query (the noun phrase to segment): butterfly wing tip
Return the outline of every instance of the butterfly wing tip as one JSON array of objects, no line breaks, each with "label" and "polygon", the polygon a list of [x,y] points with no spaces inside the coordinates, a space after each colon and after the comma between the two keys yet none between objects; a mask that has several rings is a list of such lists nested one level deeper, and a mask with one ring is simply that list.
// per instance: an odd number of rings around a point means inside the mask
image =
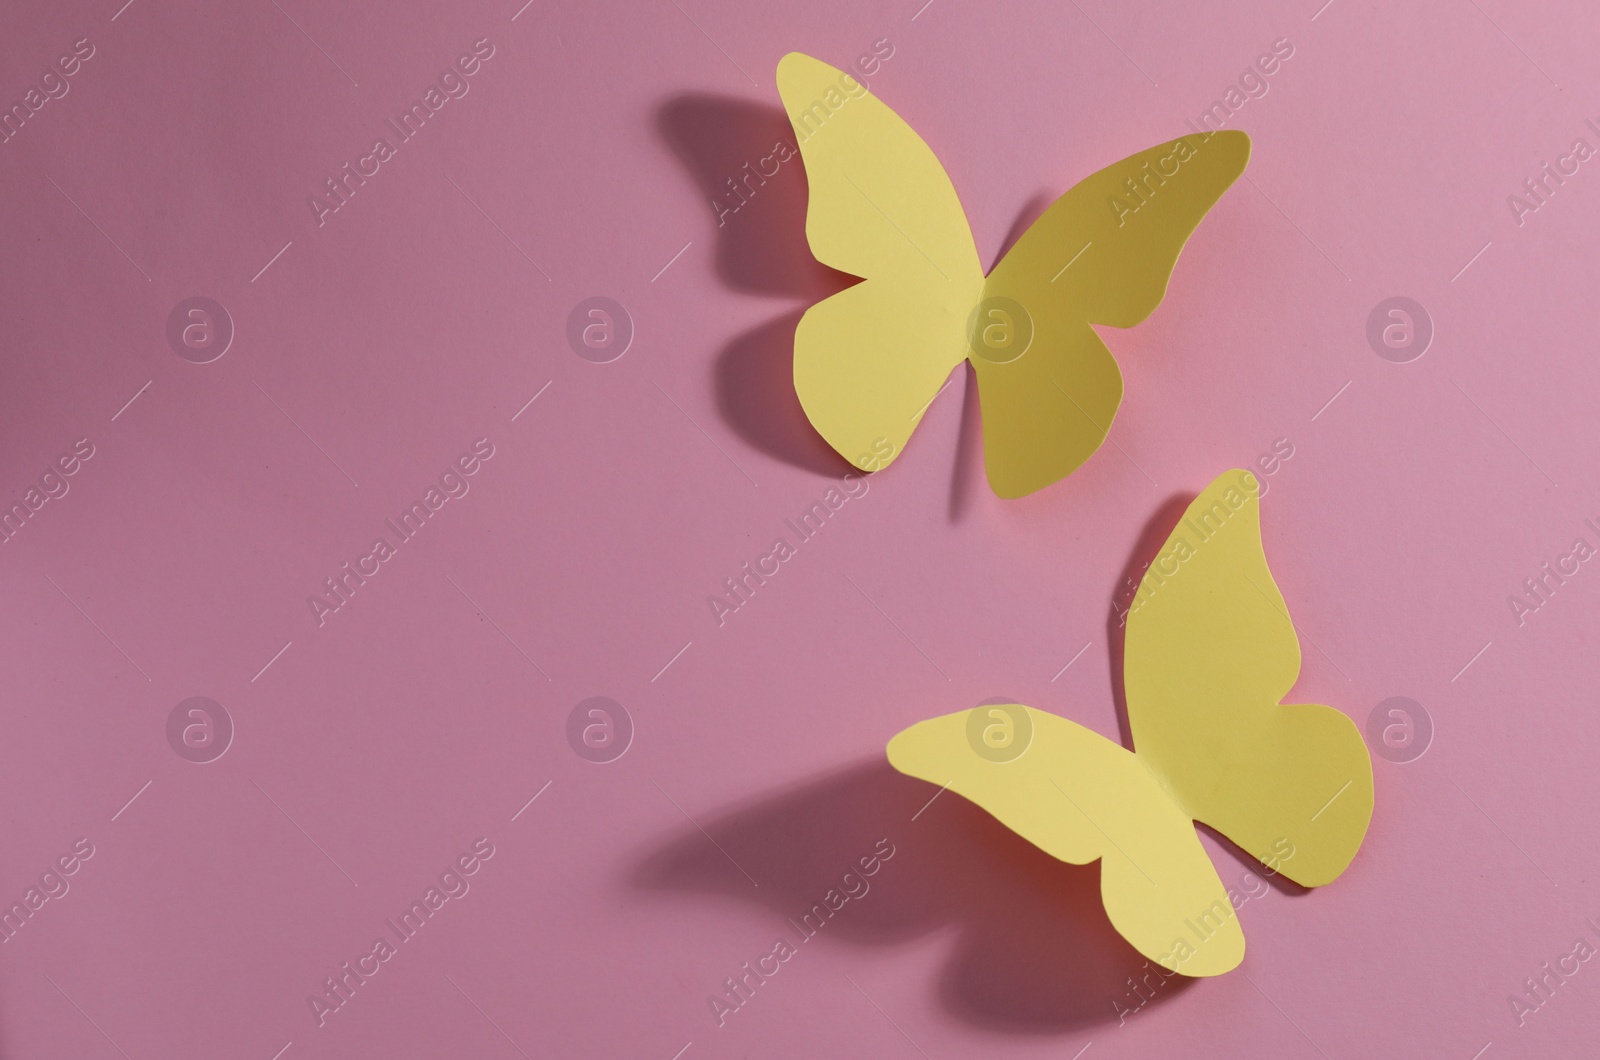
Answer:
[{"label": "butterfly wing tip", "polygon": [[798,51],[790,51],[782,56],[776,65],[776,72],[780,82],[780,94],[782,91],[781,84],[789,78],[797,75],[804,71],[806,67],[821,65],[821,61],[805,53]]},{"label": "butterfly wing tip", "polygon": [[1342,876],[1354,859],[1354,853],[1350,858],[1339,864],[1318,867],[1308,872],[1302,872],[1299,877],[1291,876],[1287,871],[1279,870],[1282,874],[1297,884],[1308,889],[1317,889],[1333,883]]},{"label": "butterfly wing tip", "polygon": [[1209,978],[1223,975],[1236,969],[1242,964],[1246,950],[1246,938],[1237,920],[1191,949],[1188,959],[1177,961],[1177,967],[1172,969],[1189,978]]},{"label": "butterfly wing tip", "polygon": [[911,751],[912,733],[916,725],[895,734],[888,742],[885,748],[885,756],[891,767],[904,774],[916,776],[911,764]]},{"label": "butterfly wing tip", "polygon": [[1215,939],[1208,939],[1197,949],[1192,948],[1188,958],[1178,958],[1169,953],[1158,956],[1146,954],[1149,959],[1167,970],[1189,978],[1208,978],[1223,975],[1239,967],[1242,963],[1245,950],[1245,943],[1241,933],[1235,945],[1224,951],[1207,953],[1203,947]]},{"label": "butterfly wing tip", "polygon": [[1059,483],[1069,477],[1081,463],[1066,471],[1058,473],[1052,472],[1049,477],[1040,479],[1036,478],[1023,481],[995,477],[994,473],[989,475],[988,480],[992,490],[1000,499],[1013,500],[1033,495]]},{"label": "butterfly wing tip", "polygon": [[1182,973],[1195,978],[1207,978],[1221,976],[1238,968],[1242,964],[1243,954],[1242,949],[1236,957],[1209,967],[1190,970],[1186,970]]},{"label": "butterfly wing tip", "polygon": [[1235,138],[1240,150],[1239,168],[1240,174],[1247,167],[1253,147],[1253,142],[1249,135],[1242,130],[1230,130],[1231,137]]},{"label": "butterfly wing tip", "polygon": [[1037,491],[1040,487],[1017,487],[1011,484],[997,483],[992,477],[989,482],[993,492],[1001,499],[1010,500],[1018,499]]},{"label": "butterfly wing tip", "polygon": [[1058,474],[1054,469],[1042,476],[1038,474],[1018,474],[1015,470],[992,464],[986,449],[985,470],[988,483],[997,497],[1007,500],[1019,499],[1039,492],[1067,478],[1080,464]]}]

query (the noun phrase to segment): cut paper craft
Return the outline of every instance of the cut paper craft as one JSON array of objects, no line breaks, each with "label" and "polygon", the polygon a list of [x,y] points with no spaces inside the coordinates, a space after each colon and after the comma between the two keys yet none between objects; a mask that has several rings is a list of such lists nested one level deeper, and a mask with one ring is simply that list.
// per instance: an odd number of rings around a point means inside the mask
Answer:
[{"label": "cut paper craft", "polygon": [[1272,870],[1310,888],[1337,879],[1362,844],[1374,803],[1370,757],[1357,726],[1340,711],[1324,705],[1279,705],[1298,677],[1301,659],[1296,632],[1264,558],[1258,516],[1258,479],[1236,469],[1218,478],[1191,505],[1146,573],[1127,615],[1124,681],[1133,752],[1065,718],[1021,705],[985,706],[928,720],[896,734],[887,747],[893,768],[957,792],[1057,859],[1079,864],[1100,860],[1102,901],[1112,924],[1144,956],[1173,972],[1206,977],[1229,971],[1242,961],[1245,940],[1224,885],[1195,833],[1196,820],[1215,828]]},{"label": "cut paper craft", "polygon": [[1148,149],[1091,175],[1056,200],[986,277],[953,184],[930,148],[901,118],[852,76],[805,54],[790,53],[779,62],[776,83],[796,133],[809,184],[806,234],[816,260],[865,281],[810,307],[796,327],[794,369],[795,390],[812,425],[837,452],[866,471],[891,463],[954,368],[967,358],[975,369],[981,405],[986,470],[994,492],[1007,499],[1032,493],[1070,474],[1103,444],[1122,397],[1121,373],[1091,324],[1132,328],[1160,304],[1179,254],[1190,233],[1248,163],[1249,138],[1239,130],[1191,135]]}]

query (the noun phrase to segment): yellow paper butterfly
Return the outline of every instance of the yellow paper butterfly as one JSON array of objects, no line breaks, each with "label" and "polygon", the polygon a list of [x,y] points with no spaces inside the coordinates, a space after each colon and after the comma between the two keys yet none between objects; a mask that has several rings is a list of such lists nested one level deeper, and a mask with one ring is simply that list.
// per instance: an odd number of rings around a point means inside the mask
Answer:
[{"label": "yellow paper butterfly", "polygon": [[796,133],[809,184],[808,242],[819,262],[866,280],[809,308],[796,329],[794,373],[797,395],[811,423],[837,452],[870,471],[891,463],[950,373],[966,357],[974,365],[981,403],[986,469],[992,487],[1001,497],[1025,496],[1070,474],[1102,445],[1122,397],[1122,375],[1090,324],[1132,328],[1157,308],[1186,238],[1248,163],[1249,138],[1238,130],[1192,135],[1140,152],[1085,179],[1054,202],[985,278],[967,221],[950,179],[929,147],[902,119],[851,76],[806,54],[790,53],[778,63],[777,86]]},{"label": "yellow paper butterfly", "polygon": [[1245,941],[1224,886],[1197,836],[1193,822],[1207,823],[1278,872],[1310,888],[1339,877],[1362,843],[1374,803],[1370,757],[1356,725],[1340,711],[1323,705],[1279,705],[1298,678],[1301,658],[1296,633],[1264,558],[1258,518],[1258,481],[1248,472],[1235,470],[1218,478],[1193,502],[1146,573],[1127,615],[1124,687],[1135,753],[1063,717],[1018,705],[978,708],[925,721],[896,735],[887,746],[889,762],[898,770],[957,792],[1054,857],[1076,864],[1101,861],[1101,895],[1110,922],[1141,954],[1172,971],[1195,977],[1222,974],[1242,961]]}]

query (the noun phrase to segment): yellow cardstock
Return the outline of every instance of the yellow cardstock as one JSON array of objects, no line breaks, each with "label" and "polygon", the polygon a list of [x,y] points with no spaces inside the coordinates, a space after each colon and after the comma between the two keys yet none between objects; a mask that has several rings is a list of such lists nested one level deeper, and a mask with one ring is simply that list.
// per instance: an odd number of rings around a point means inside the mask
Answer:
[{"label": "yellow cardstock", "polygon": [[1112,925],[1144,956],[1170,970],[1194,977],[1222,974],[1242,961],[1245,941],[1229,897],[1194,828],[1196,820],[1217,829],[1268,867],[1309,888],[1337,879],[1362,844],[1374,803],[1370,757],[1356,724],[1334,707],[1280,703],[1299,676],[1301,657],[1296,632],[1266,562],[1260,535],[1258,481],[1249,471],[1232,470],[1219,477],[1191,504],[1144,576],[1127,616],[1124,684],[1134,752],[1055,714],[1017,705],[985,706],[928,720],[897,734],[887,746],[889,762],[898,770],[957,792],[1057,859],[1079,864],[1100,860],[1102,900]]},{"label": "yellow cardstock", "polygon": [[1249,138],[1238,130],[1190,135],[1141,152],[1087,177],[1055,201],[985,277],[965,215],[950,179],[929,147],[899,116],[850,75],[809,56],[790,52],[778,64],[776,84],[796,133],[809,184],[807,238],[816,260],[865,281],[810,307],[796,329],[794,370],[797,395],[814,428],[847,460],[891,446],[889,459],[870,459],[866,471],[891,463],[952,371],[965,357],[975,368],[981,404],[986,469],[991,486],[1000,497],[1022,497],[1067,476],[1103,443],[1122,397],[1121,372],[1091,324],[1132,328],[1159,305],[1182,247],[1205,214],[1243,170],[1249,157]]}]

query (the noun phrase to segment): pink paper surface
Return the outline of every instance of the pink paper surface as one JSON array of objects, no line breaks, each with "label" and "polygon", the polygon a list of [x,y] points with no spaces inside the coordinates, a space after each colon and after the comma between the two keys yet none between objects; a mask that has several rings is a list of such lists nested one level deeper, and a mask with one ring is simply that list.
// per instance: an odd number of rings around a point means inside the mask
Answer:
[{"label": "pink paper surface", "polygon": [[[1549,577],[1580,537],[1600,547],[1595,236],[1600,229],[1600,161],[1562,162],[1579,138],[1600,149],[1595,13],[1587,5],[1417,4],[926,4],[415,4],[110,0],[13,10],[0,45],[0,101],[20,100],[77,41],[94,53],[1,144],[5,348],[0,393],[0,502],[45,498],[0,549],[5,706],[0,757],[0,902],[52,890],[0,942],[0,1056],[30,1057],[1057,1057],[1546,1057],[1592,1047],[1600,967],[1568,956],[1599,937],[1594,620],[1600,571]],[[1228,122],[1254,137],[1252,165],[1194,235],[1161,308],[1137,330],[1104,332],[1128,383],[1109,444],[1064,484],[1006,503],[984,484],[975,393],[961,369],[897,462],[802,542],[788,526],[848,471],[804,422],[788,378],[792,327],[803,307],[843,284],[805,252],[803,169],[788,162],[720,225],[713,199],[788,137],[771,71],[794,48],[843,66],[887,42],[871,86],[933,145],[960,191],[986,267],[1043,205],[1096,167],[1184,132],[1280,38],[1294,51]],[[1342,880],[1308,895],[1260,883],[1234,848],[1206,835],[1250,947],[1237,973],[1134,994],[1142,960],[1106,924],[1093,867],[1059,865],[960,800],[888,769],[883,744],[910,723],[1003,695],[1118,736],[1118,605],[1186,499],[1226,468],[1251,465],[1283,438],[1294,454],[1266,479],[1265,547],[1300,628],[1305,666],[1294,699],[1336,704],[1364,727],[1381,700],[1407,696],[1432,718],[1432,746],[1410,763],[1375,756],[1377,807],[1365,845]],[[306,599],[362,556],[480,438],[494,453],[321,624]],[[624,305],[635,334],[620,359],[592,364],[568,345],[568,314],[593,295]],[[1396,295],[1422,304],[1435,332],[1421,359],[1393,364],[1368,345],[1368,313]],[[635,730],[625,756],[597,765],[568,743],[568,714],[595,695],[623,704]],[[179,756],[166,728],[175,706],[197,695],[222,704],[234,727],[227,753],[203,765]],[[236,332],[220,359],[191,364],[166,337],[174,307],[199,295],[223,306]],[[478,42],[494,52],[408,141],[388,126]],[[707,600],[782,537],[798,552],[719,625]],[[796,924],[883,841],[893,852],[813,938]],[[306,1000],[383,938],[395,952],[320,1021]],[[797,951],[720,1022],[708,1001],[783,938]],[[385,136],[393,153],[321,219],[308,201],[371,152]],[[433,888],[457,890],[403,943],[388,924]],[[1548,602],[1519,617],[1507,599],[1539,576]],[[40,481],[83,438],[94,455]],[[1543,176],[1538,210],[1507,204]]]}]

